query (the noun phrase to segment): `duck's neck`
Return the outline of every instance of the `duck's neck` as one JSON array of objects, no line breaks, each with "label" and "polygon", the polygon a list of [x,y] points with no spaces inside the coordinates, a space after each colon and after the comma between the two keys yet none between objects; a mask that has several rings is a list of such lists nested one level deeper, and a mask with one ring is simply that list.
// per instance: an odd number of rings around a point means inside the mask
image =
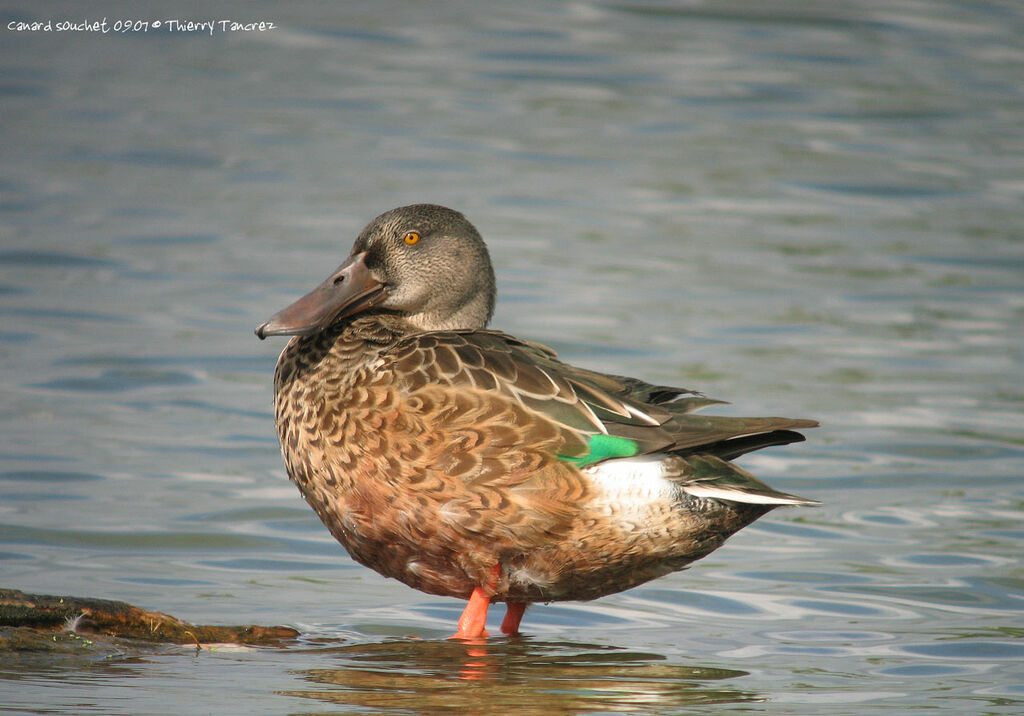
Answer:
[{"label": "duck's neck", "polygon": [[364,363],[369,356],[394,343],[402,337],[419,331],[397,314],[387,313],[361,314],[348,321],[341,322],[313,335],[293,338],[284,349],[278,362],[277,381],[279,390],[286,382],[314,380],[322,373],[337,376],[346,374],[356,366]]},{"label": "duck's neck", "polygon": [[369,347],[374,346],[384,347],[393,343],[406,335],[421,331],[418,327],[408,321],[400,314],[388,312],[375,312],[357,315],[350,320],[325,331],[325,338],[330,342],[335,342],[339,339],[348,342],[360,342],[365,344]]}]

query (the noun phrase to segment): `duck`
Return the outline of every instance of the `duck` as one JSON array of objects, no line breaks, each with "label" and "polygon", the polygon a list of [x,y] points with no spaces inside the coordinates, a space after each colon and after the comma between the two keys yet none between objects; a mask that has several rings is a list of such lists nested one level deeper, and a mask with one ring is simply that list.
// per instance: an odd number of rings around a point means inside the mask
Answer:
[{"label": "duck", "polygon": [[484,239],[463,213],[436,204],[417,204],[386,211],[360,232],[346,260],[315,288],[255,328],[257,337],[290,336],[277,362],[274,379],[274,413],[285,469],[305,500],[356,562],[425,593],[467,600],[452,639],[483,639],[490,604],[506,603],[502,634],[517,634],[528,604],[594,599],[625,590],[682,569],[720,547],[728,537],[777,507],[820,504],[770,487],[732,462],[750,451],[804,440],[799,430],[818,426],[814,420],[767,417],[752,418],[696,414],[696,410],[720,403],[699,392],[586,369],[563,362],[552,348],[488,328],[496,302],[495,274]]}]

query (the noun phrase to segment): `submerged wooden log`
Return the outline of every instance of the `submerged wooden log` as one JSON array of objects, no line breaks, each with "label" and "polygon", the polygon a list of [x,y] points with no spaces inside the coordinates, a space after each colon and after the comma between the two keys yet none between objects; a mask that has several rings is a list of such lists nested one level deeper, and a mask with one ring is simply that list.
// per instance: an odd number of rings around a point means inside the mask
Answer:
[{"label": "submerged wooden log", "polygon": [[277,626],[215,626],[193,625],[166,614],[142,609],[126,603],[113,600],[30,594],[10,589],[0,589],[0,627],[27,628],[44,632],[72,631],[77,634],[100,635],[117,638],[143,640],[156,643],[195,644],[227,643],[253,645],[270,645],[296,638],[300,633],[292,628]]}]

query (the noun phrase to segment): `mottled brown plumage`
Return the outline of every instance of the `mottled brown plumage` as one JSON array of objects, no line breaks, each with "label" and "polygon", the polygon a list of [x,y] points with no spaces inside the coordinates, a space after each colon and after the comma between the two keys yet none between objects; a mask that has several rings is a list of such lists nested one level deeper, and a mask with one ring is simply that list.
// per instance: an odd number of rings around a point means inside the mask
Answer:
[{"label": "mottled brown plumage", "polygon": [[585,370],[562,363],[551,349],[484,328],[494,307],[494,274],[480,236],[462,215],[442,207],[419,205],[394,210],[376,218],[360,235],[348,260],[325,283],[257,329],[258,335],[294,335],[279,359],[275,380],[276,420],[287,472],[331,532],[358,562],[427,593],[473,599],[479,625],[459,628],[460,637],[484,634],[482,622],[488,600],[514,604],[503,628],[514,632],[526,602],[591,599],[620,591],[681,568],[713,551],[731,534],[780,504],[812,503],[771,489],[728,461],[746,451],[803,439],[794,429],[815,426],[813,421],[772,418],[736,418],[693,415],[692,411],[717,402],[694,392]]}]

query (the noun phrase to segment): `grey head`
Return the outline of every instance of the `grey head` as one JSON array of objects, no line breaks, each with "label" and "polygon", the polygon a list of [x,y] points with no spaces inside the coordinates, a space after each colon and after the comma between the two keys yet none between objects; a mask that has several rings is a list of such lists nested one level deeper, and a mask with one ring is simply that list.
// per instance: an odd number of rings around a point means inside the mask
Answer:
[{"label": "grey head", "polygon": [[387,311],[401,315],[413,330],[474,330],[486,327],[493,312],[496,291],[494,273],[486,247],[478,231],[462,214],[446,207],[429,204],[417,204],[394,209],[377,216],[359,235],[348,258],[325,281],[256,329],[256,334],[260,339],[273,335],[312,335],[356,314],[371,311]]}]

